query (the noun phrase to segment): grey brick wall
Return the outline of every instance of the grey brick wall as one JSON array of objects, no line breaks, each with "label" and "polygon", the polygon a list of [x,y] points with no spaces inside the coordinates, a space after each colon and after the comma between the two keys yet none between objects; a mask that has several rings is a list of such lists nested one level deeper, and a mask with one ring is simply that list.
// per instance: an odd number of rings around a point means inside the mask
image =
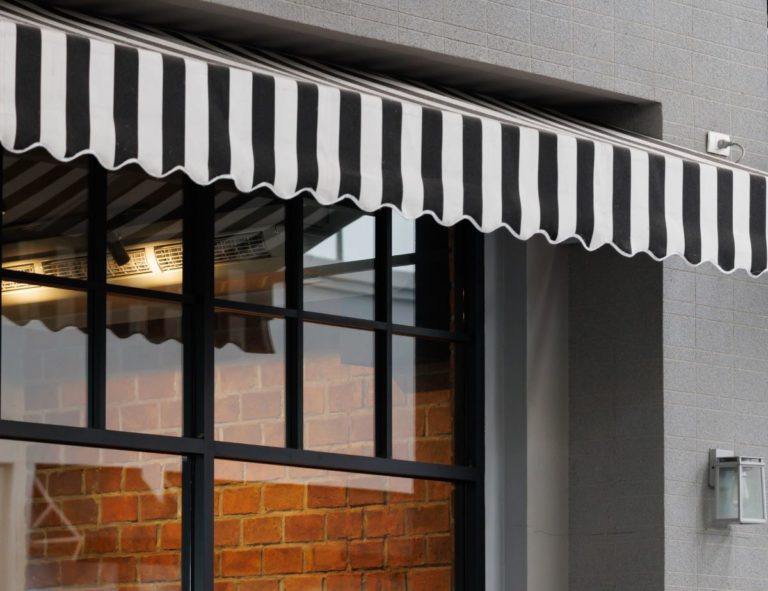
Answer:
[{"label": "grey brick wall", "polygon": [[766,0],[205,0],[215,4],[226,5],[375,40],[385,41],[547,76],[656,101],[663,103],[665,139],[690,147],[703,150],[705,130],[714,129],[734,135],[748,147],[745,162],[768,170],[768,53],[766,49]]},{"label": "grey brick wall", "polygon": [[752,279],[742,273],[727,277],[709,265],[696,270],[676,260],[664,266],[664,359],[666,557],[667,589],[678,591],[697,589],[736,589],[755,590],[768,588],[768,526],[724,526],[712,520],[713,493],[706,485],[707,450],[712,447],[732,449],[741,454],[768,456],[768,279]]}]

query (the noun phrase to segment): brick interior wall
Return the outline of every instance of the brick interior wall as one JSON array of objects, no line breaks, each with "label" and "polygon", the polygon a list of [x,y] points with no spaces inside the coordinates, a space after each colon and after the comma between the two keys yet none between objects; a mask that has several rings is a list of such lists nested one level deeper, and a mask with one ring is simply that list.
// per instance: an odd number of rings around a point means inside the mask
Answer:
[{"label": "brick interior wall", "polygon": [[[369,456],[374,454],[375,431],[374,404],[374,370],[372,366],[346,361],[343,354],[332,352],[313,352],[305,356],[304,383],[304,444],[309,449]],[[372,349],[364,353],[372,358]]]},{"label": "brick interior wall", "polygon": [[[396,458],[447,464],[453,462],[454,350],[447,344],[434,345],[404,337],[395,337],[397,346],[410,345],[411,349],[400,373],[393,378],[393,447]],[[336,352],[321,352],[305,356],[304,389],[305,444],[308,449],[372,456],[374,452],[374,376],[372,367],[353,362]],[[285,441],[285,368],[282,351],[271,354],[247,354],[230,344],[228,353],[220,357],[215,369],[215,408],[216,436],[219,440],[281,447]],[[165,348],[179,348],[176,342],[150,345],[144,340],[144,347],[156,349],[157,364],[141,370],[116,372],[108,376],[107,428],[166,435],[179,435],[181,430],[183,385],[180,371],[163,369],[162,360],[168,357]],[[36,379],[33,374],[24,384],[24,389],[11,395],[25,404],[24,412],[16,418],[33,422],[55,422],[68,413],[83,415],[85,382],[78,376],[56,381],[47,376]],[[140,341],[143,337],[135,335],[125,340]]]},{"label": "brick interior wall", "polygon": [[[335,475],[323,472],[217,461],[214,504],[215,516],[215,591],[335,591],[384,589],[418,591],[451,589],[453,555],[452,485],[440,482],[351,475]],[[170,591],[179,589],[181,530],[179,461],[164,459],[142,466],[36,465],[29,511],[28,554],[26,589],[119,589],[123,591]]]},{"label": "brick interior wall", "polygon": [[181,365],[182,348],[178,341],[169,340],[159,344],[150,343],[143,335],[136,334],[126,338],[119,338],[108,332],[108,347],[107,351],[108,369],[106,390],[107,396],[106,425],[110,429],[176,436],[182,435],[182,407],[183,385]]},{"label": "brick interior wall", "polygon": [[14,348],[3,348],[2,381],[3,393],[2,408],[3,418],[75,426],[85,426],[86,420],[85,408],[87,393],[85,379],[87,354],[86,349],[86,335],[76,327],[66,327],[57,332],[51,331],[38,321],[33,320],[21,328],[4,314],[2,328],[4,341],[14,343]]},{"label": "brick interior wall", "polygon": [[161,458],[143,462],[139,465],[37,464],[31,472],[28,524],[26,589],[119,589],[123,591],[169,591],[179,589],[181,532],[181,494],[180,463],[177,459]]},{"label": "brick interior wall", "polygon": [[351,475],[342,477],[317,471],[221,462],[217,466],[216,529],[216,563],[217,591],[242,591],[246,589],[277,591],[321,590],[332,591],[387,589],[420,590],[450,589],[453,558],[453,538],[452,485],[439,482]]},{"label": "brick interior wall", "polygon": [[454,460],[454,430],[455,398],[460,390],[455,370],[457,366],[455,346],[445,343],[426,342],[396,336],[392,346],[395,351],[408,347],[405,364],[396,363],[392,381],[393,417],[393,454],[395,458],[450,465]]},{"label": "brick interior wall", "polygon": [[[219,461],[217,465],[215,500],[216,524],[216,591],[333,591],[386,589],[415,591],[451,589],[453,554],[452,486],[442,482],[347,475]],[[57,461],[35,466],[29,514],[27,589],[119,589],[123,591],[172,591],[180,588],[181,500],[179,460],[166,457],[137,461],[135,454],[125,454],[125,465],[100,465],[101,459],[83,463],[78,456],[66,456]],[[310,445],[319,450],[373,454],[373,368],[349,362],[340,353],[324,353],[307,359],[305,409]],[[453,373],[446,353],[425,355],[421,349],[419,366],[405,364],[400,379],[393,380],[394,442],[397,456],[424,461],[451,462],[453,455]],[[280,354],[242,355],[216,367],[217,436],[226,439],[281,446],[284,432],[284,365]],[[181,384],[176,374],[157,370],[111,377],[110,411],[122,425],[149,432],[170,433],[175,425],[164,421],[163,410],[169,403],[180,404]]]},{"label": "brick interior wall", "polygon": [[[446,483],[329,473],[219,461],[215,488],[215,591],[295,591],[442,590],[452,588],[453,554],[453,486]],[[181,506],[180,462],[174,458],[137,459],[135,454],[125,454],[123,465],[104,465],[99,457],[87,462],[74,455],[34,466],[28,517],[26,589],[72,589],[138,591],[174,591],[180,588]],[[393,442],[395,458],[441,463],[453,462],[455,351],[452,346],[396,336],[400,356],[393,379]],[[306,352],[304,374],[305,446],[310,449],[364,455],[374,455],[374,369],[350,347]],[[278,345],[273,353],[246,353],[231,344],[216,352],[215,387],[216,436],[223,440],[275,446],[285,445],[285,370],[283,350]],[[180,373],[172,362],[180,348],[176,340],[152,345],[138,334],[122,340],[110,334],[113,355],[125,355],[112,365],[118,369],[108,376],[108,424],[111,428],[169,435],[180,433],[183,386]],[[26,420],[54,420],[60,411],[83,412],[83,400],[57,394],[85,388],[80,375],[57,382],[55,395],[32,396],[25,381]],[[271,320],[272,331],[283,330],[282,320]]]},{"label": "brick interior wall", "polygon": [[[273,354],[249,355],[234,345],[230,344],[215,351],[215,372],[214,377],[216,438],[220,440],[271,446],[283,446],[285,442],[285,368],[282,351],[277,351]],[[284,330],[284,322],[273,320],[269,322],[271,331]]]},{"label": "brick interior wall", "polygon": [[[305,445],[309,449],[372,456],[374,451],[374,379],[372,367],[347,363],[339,353],[325,353],[305,359],[304,388]],[[259,355],[261,359],[218,366],[216,372],[216,422],[217,438],[228,441],[276,446],[284,446],[284,367],[280,358],[270,355]],[[411,381],[393,380],[393,441],[395,457],[435,463],[450,463],[453,458],[453,440],[454,378],[447,359],[412,367]]]}]

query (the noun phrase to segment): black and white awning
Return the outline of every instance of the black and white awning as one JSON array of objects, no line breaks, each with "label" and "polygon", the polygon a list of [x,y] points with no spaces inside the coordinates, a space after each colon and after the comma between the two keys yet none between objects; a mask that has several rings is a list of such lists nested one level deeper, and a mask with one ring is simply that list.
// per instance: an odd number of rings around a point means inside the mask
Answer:
[{"label": "black and white awning", "polygon": [[709,261],[727,273],[741,268],[756,276],[768,268],[766,238],[766,174],[665,143],[486,98],[442,90],[201,39],[124,26],[71,13],[45,10],[31,4],[3,1],[0,5],[0,142],[9,151],[20,152],[41,146],[62,162],[90,153],[110,171],[133,162],[157,178],[181,170],[199,185],[230,178],[242,192],[265,186],[285,200],[307,190],[323,205],[351,197],[365,212],[391,206],[412,219],[428,213],[445,226],[467,219],[485,233],[504,227],[523,240],[540,233],[553,243],[576,238],[591,250],[609,244],[622,254],[648,253],[657,260],[678,254],[692,264]]}]

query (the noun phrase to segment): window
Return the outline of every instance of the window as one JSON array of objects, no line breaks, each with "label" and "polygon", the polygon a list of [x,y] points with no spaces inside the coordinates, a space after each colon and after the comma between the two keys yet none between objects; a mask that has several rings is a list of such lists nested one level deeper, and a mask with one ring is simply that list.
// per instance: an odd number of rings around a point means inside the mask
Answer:
[{"label": "window", "polygon": [[282,202],[265,189],[242,195],[224,181],[206,189],[176,176],[157,181],[134,167],[111,173],[86,159],[64,165],[34,151],[22,156],[4,154],[2,241],[2,332],[0,336],[0,508],[13,550],[4,542],[0,560],[15,591],[48,588],[112,589],[118,584],[144,590],[281,589],[472,589],[481,587],[483,566],[482,449],[482,383],[478,369],[481,302],[480,241],[471,227],[443,228],[431,219],[408,221],[387,209],[370,215],[347,203],[323,207],[307,196]]}]

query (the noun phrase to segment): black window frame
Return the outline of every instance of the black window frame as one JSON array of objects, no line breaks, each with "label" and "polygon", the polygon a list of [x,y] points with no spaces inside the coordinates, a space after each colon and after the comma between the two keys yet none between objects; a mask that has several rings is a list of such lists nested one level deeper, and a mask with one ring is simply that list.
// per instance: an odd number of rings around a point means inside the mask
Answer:
[{"label": "black window frame", "polygon": [[[214,462],[218,459],[444,481],[454,483],[455,546],[454,577],[456,590],[484,589],[485,554],[484,467],[484,420],[483,331],[484,313],[483,236],[467,222],[458,223],[454,230],[454,259],[460,293],[461,331],[440,330],[392,323],[392,215],[398,215],[386,206],[375,213],[375,318],[366,320],[303,310],[302,208],[308,193],[286,201],[286,299],[284,308],[216,299],[213,292],[214,186],[201,187],[185,177],[183,189],[183,291],[175,293],[111,284],[106,276],[107,171],[92,157],[88,157],[88,280],[80,280],[2,269],[1,279],[88,291],[88,407],[86,428],[0,419],[0,439],[179,455],[182,459],[182,588],[186,591],[212,591],[214,582]],[[106,430],[106,305],[108,293],[175,302],[183,306],[183,434],[177,436]],[[257,313],[286,320],[286,447],[273,447],[216,440],[214,426],[214,310]],[[375,455],[371,457],[302,449],[303,321],[370,330],[374,333],[375,385]],[[461,343],[459,395],[455,399],[454,415],[463,419],[456,422],[454,464],[444,465],[392,458],[392,335],[401,335]]]}]

